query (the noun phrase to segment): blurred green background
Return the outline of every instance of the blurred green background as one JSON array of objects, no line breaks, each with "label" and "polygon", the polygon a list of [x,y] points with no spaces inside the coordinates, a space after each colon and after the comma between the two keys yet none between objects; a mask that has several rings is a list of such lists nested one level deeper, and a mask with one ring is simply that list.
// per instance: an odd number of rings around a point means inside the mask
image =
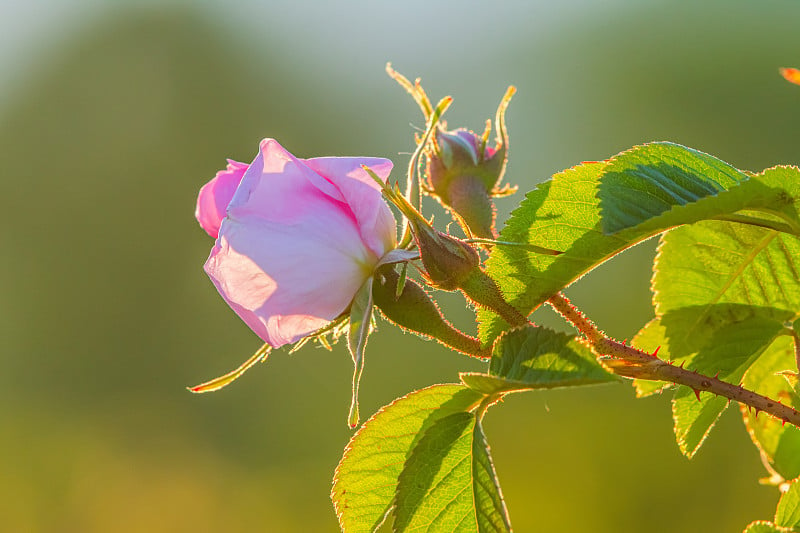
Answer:
[{"label": "blurred green background", "polygon": [[[778,66],[800,66],[800,4],[794,1],[570,1],[240,2],[0,2],[0,215],[4,230],[0,236],[0,529],[12,532],[337,531],[329,495],[332,472],[351,433],[346,426],[351,362],[342,345],[330,353],[310,346],[290,357],[280,351],[223,392],[194,397],[184,388],[233,369],[261,344],[225,305],[201,269],[212,243],[193,218],[196,192],[230,158],[250,162],[262,137],[274,137],[297,156],[366,155],[391,157],[401,176],[422,117],[409,97],[383,73],[386,60],[411,79],[420,75],[431,97],[455,96],[448,124],[481,129],[509,83],[519,88],[507,114],[512,142],[507,180],[526,191],[555,172],[584,160],[603,159],[642,141],[671,140],[709,152],[741,168],[758,170],[778,163],[798,163],[800,89],[779,78]],[[635,400],[630,387],[610,386],[512,396],[489,413],[485,426],[516,531],[573,532],[739,532],[750,520],[772,517],[778,494],[756,482],[765,473],[733,407],[692,462],[682,459],[672,435],[668,398]],[[433,383],[455,381],[459,372],[480,366],[384,324],[370,342],[362,392],[362,412],[368,415],[401,394]],[[610,334],[627,339],[652,316],[649,289],[652,240],[590,274],[567,292]],[[463,325],[471,318],[461,301],[449,296],[447,312]],[[501,220],[522,196],[501,203]],[[561,327],[553,316],[539,311],[537,320]]]}]

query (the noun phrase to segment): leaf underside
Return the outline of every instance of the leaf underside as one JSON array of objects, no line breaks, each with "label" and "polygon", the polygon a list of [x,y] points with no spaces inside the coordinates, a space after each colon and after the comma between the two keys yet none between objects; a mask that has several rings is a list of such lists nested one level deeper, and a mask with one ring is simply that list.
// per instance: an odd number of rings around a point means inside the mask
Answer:
[{"label": "leaf underside", "polygon": [[[724,221],[704,221],[674,229],[661,237],[653,279],[654,301],[666,357],[691,369],[736,384],[740,383],[748,370],[785,329],[784,322],[793,320],[800,311],[800,241],[795,237],[774,230]],[[727,404],[726,400],[704,393],[699,402],[690,388],[679,387],[672,402],[676,436],[682,452],[691,458],[696,452]],[[760,384],[754,384],[756,392],[765,393]]]},{"label": "leaf underside", "polygon": [[[784,424],[780,421],[763,413],[758,415],[743,408],[742,413],[750,437],[773,469],[785,479],[794,479],[800,476],[800,429],[790,424]],[[777,339],[748,370],[743,380],[743,387],[750,389],[757,389],[760,393],[777,400],[800,410],[800,402],[789,383],[778,372],[793,368],[796,372],[796,365],[792,339],[784,336]]]}]

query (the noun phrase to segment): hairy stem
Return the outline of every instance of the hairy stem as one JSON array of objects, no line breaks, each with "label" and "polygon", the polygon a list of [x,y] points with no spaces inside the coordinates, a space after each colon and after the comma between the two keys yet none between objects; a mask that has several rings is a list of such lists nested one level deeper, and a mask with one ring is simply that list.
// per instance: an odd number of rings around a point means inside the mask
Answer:
[{"label": "hairy stem", "polygon": [[699,401],[701,392],[707,392],[733,400],[756,410],[765,412],[784,422],[800,427],[800,413],[791,407],[742,387],[674,365],[657,357],[655,353],[651,354],[609,338],[601,331],[560,292],[549,299],[548,303],[577,329],[586,339],[593,350],[600,356],[606,356],[601,359],[604,366],[616,374],[626,377],[648,380],[664,381],[687,386],[693,389]]},{"label": "hairy stem", "polygon": [[374,303],[386,318],[403,328],[426,337],[432,338],[464,354],[480,358],[487,358],[491,356],[491,348],[483,348],[479,340],[460,331],[443,317],[438,307],[421,286],[411,279],[406,279],[398,293],[399,276],[390,264],[379,269],[373,289]]}]

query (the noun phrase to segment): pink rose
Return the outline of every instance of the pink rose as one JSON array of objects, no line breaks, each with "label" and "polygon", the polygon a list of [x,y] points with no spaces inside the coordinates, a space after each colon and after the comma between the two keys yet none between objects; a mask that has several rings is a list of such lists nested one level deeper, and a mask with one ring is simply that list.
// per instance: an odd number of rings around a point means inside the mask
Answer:
[{"label": "pink rose", "polygon": [[206,271],[225,300],[256,334],[273,347],[295,342],[325,325],[347,309],[356,293],[384,255],[396,247],[396,222],[381,194],[380,188],[361,166],[366,165],[385,181],[393,167],[390,160],[378,158],[330,157],[297,159],[272,138],[261,141],[259,154],[249,166],[233,162],[200,190],[196,215],[202,227],[217,240],[205,265]]}]

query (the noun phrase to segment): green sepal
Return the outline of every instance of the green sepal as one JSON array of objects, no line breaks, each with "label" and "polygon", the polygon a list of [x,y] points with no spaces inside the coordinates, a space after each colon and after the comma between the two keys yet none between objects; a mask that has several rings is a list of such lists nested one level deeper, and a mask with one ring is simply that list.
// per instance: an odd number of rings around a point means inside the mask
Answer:
[{"label": "green sepal", "polygon": [[266,360],[272,348],[269,344],[265,344],[241,365],[232,371],[224,375],[198,385],[187,389],[194,393],[204,393],[216,391],[228,385],[237,379],[253,366],[258,363]]},{"label": "green sepal", "polygon": [[359,386],[363,370],[365,349],[367,341],[371,328],[371,321],[373,305],[372,286],[374,277],[369,277],[358,290],[351,304],[350,313],[350,324],[348,334],[348,347],[354,363],[354,370],[352,384],[352,393],[351,404],[348,419],[348,425],[354,429],[359,423],[359,409],[358,402]]}]

